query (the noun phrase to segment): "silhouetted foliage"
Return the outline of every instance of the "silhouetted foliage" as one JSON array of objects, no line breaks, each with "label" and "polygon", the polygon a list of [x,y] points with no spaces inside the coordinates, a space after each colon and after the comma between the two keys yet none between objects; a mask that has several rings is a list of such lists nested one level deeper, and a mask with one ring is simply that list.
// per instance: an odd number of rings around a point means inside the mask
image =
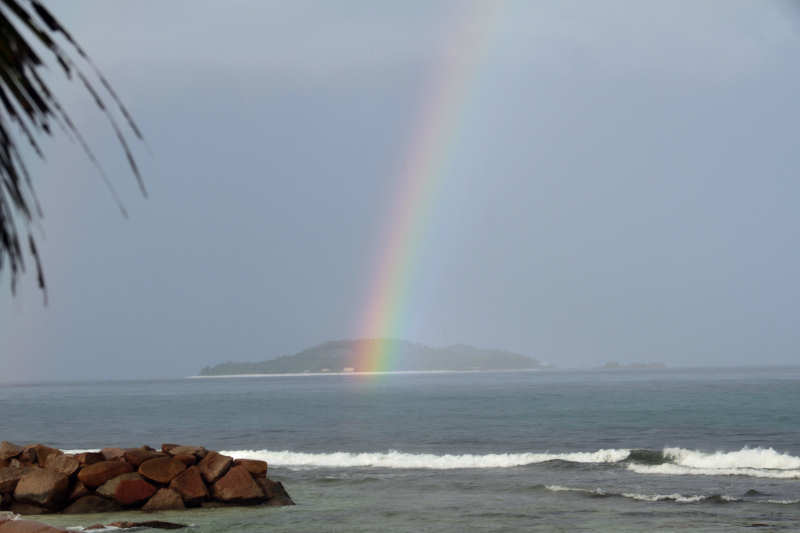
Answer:
[{"label": "silhouetted foliage", "polygon": [[[101,168],[91,149],[42,76],[46,66],[40,54],[51,55],[65,76],[80,83],[108,119],[142,191],[146,195],[144,184],[125,136],[107,103],[113,102],[137,138],[142,139],[140,131],[108,82],[65,27],[38,0],[0,0],[0,271],[10,270],[11,289],[14,294],[19,275],[26,270],[26,258],[34,261],[39,286],[46,298],[46,284],[40,256],[31,228],[34,221],[42,216],[42,210],[37,199],[33,183],[20,151],[19,142],[28,142],[39,157],[44,157],[38,139],[44,135],[52,135],[54,126],[79,144],[87,156],[97,168],[122,212],[126,216],[124,208],[111,183]],[[95,87],[98,80],[101,88]]]}]

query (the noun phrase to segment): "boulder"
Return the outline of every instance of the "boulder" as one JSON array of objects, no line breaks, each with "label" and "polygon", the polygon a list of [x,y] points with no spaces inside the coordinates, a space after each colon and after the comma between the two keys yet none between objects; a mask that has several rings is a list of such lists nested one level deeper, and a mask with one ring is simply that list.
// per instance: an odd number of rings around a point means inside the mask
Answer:
[{"label": "boulder", "polygon": [[178,444],[168,443],[162,443],[161,448],[162,452],[167,453],[172,449],[177,447],[181,445]]},{"label": "boulder", "polygon": [[11,502],[10,510],[16,514],[21,515],[41,515],[50,513],[52,511],[38,505],[21,502]]},{"label": "boulder", "polygon": [[86,466],[78,472],[78,479],[85,485],[91,489],[95,488],[103,484],[109,480],[119,475],[132,472],[133,470],[132,466],[123,461],[104,461]]},{"label": "boulder", "polygon": [[167,484],[186,469],[186,465],[173,457],[158,457],[146,461],[139,467],[138,472],[146,478],[161,484]]},{"label": "boulder", "polygon": [[99,496],[94,494],[90,494],[80,498],[76,501],[64,509],[62,513],[69,514],[90,514],[108,512],[113,512],[121,510],[121,506],[116,502]]},{"label": "boulder", "polygon": [[74,456],[82,466],[87,465],[95,464],[106,460],[102,454],[98,452],[82,452],[84,453],[75,454]]},{"label": "boulder", "polygon": [[225,502],[250,502],[264,499],[264,493],[260,486],[255,482],[249,472],[243,466],[234,466],[222,477],[213,484],[213,494],[215,498]]},{"label": "boulder", "polygon": [[0,460],[5,460],[9,459],[14,458],[21,454],[23,450],[23,447],[3,440],[0,444]]},{"label": "boulder", "polygon": [[265,478],[256,478],[256,481],[262,489],[267,499],[266,505],[271,506],[278,506],[295,505],[295,504],[285,489],[281,482],[275,481]]},{"label": "boulder", "polygon": [[199,463],[198,466],[200,471],[207,483],[212,484],[222,477],[229,469],[233,461],[231,457],[222,455],[214,451],[212,451],[207,453]]},{"label": "boulder", "polygon": [[164,457],[165,453],[150,450],[143,448],[138,448],[126,450],[123,457],[125,461],[131,464],[134,468],[138,468],[143,463],[148,460],[159,457]]},{"label": "boulder", "polygon": [[66,529],[59,528],[38,522],[26,520],[13,520],[9,521],[0,522],[0,533],[68,533]]},{"label": "boulder", "polygon": [[10,467],[0,468],[0,493],[5,493],[9,494],[13,492],[22,476],[35,468],[30,466],[26,467]]},{"label": "boulder", "polygon": [[16,486],[14,493],[14,499],[19,502],[33,504],[48,508],[54,508],[60,505],[67,499],[69,488],[69,480],[67,476],[59,472],[37,468],[23,475]]},{"label": "boulder", "polygon": [[197,459],[194,455],[188,454],[178,454],[173,457],[178,460],[185,464],[187,467],[196,464]]},{"label": "boulder", "polygon": [[104,456],[105,460],[109,461],[114,460],[122,460],[125,454],[125,450],[121,448],[111,447],[101,449],[100,453]]},{"label": "boulder", "polygon": [[89,490],[84,484],[79,481],[76,481],[70,491],[68,498],[69,501],[74,501],[79,499],[91,493]]},{"label": "boulder", "polygon": [[0,459],[0,468],[2,468],[6,467],[10,465],[10,460],[8,459]]},{"label": "boulder", "polygon": [[185,508],[183,500],[179,493],[172,489],[166,488],[162,488],[157,491],[147,502],[142,508],[142,510],[147,511],[179,510]]},{"label": "boulder", "polygon": [[200,472],[198,466],[192,466],[173,479],[169,486],[173,490],[180,494],[186,505],[198,505],[209,496],[208,490],[203,480]]},{"label": "boulder", "polygon": [[144,480],[138,473],[127,473],[118,476],[108,481],[97,489],[98,494],[107,498],[111,498],[123,506],[134,506],[142,503],[146,501],[155,494],[157,488]]},{"label": "boulder", "polygon": [[183,445],[170,448],[167,453],[174,456],[177,455],[192,455],[198,458],[203,458],[208,452],[204,447],[198,446],[184,446]]},{"label": "boulder", "polygon": [[25,447],[20,457],[32,456],[35,462],[44,467],[48,459],[51,456],[64,454],[60,450],[40,444],[34,444]]},{"label": "boulder", "polygon": [[140,528],[157,529],[181,529],[189,526],[182,524],[160,521],[143,521],[139,522],[123,521],[109,523],[108,525],[120,529]]},{"label": "boulder", "polygon": [[70,455],[60,454],[53,454],[48,456],[44,465],[47,469],[59,472],[69,477],[76,473],[80,467],[80,464],[76,458]]},{"label": "boulder", "polygon": [[254,477],[266,477],[267,471],[268,466],[266,461],[257,460],[249,459],[238,459],[234,461],[234,465],[243,466]]}]

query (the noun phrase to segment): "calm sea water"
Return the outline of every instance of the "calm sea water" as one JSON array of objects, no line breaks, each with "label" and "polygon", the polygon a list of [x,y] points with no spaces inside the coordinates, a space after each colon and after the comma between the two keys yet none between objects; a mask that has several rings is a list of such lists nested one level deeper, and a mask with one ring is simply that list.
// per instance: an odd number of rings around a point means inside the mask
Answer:
[{"label": "calm sea water", "polygon": [[[393,375],[377,377],[325,376],[200,379],[0,386],[0,438],[21,443],[37,441],[70,450],[173,442],[203,445],[241,457],[265,458],[270,464],[270,477],[281,480],[299,505],[289,508],[236,508],[164,513],[149,516],[195,524],[195,532],[426,531],[753,531],[793,531],[800,530],[800,368],[588,372],[541,372]],[[133,512],[99,516],[47,516],[42,519],[58,525],[79,526],[143,516]]]}]

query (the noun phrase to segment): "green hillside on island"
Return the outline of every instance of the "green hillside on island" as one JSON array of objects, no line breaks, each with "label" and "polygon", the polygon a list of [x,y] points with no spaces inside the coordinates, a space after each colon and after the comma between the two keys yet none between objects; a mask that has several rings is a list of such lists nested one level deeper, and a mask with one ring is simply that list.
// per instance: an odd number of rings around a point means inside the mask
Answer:
[{"label": "green hillside on island", "polygon": [[229,362],[203,368],[199,376],[210,376],[252,374],[350,372],[372,371],[376,368],[359,367],[358,354],[369,353],[391,353],[390,359],[392,363],[389,368],[380,368],[380,370],[402,371],[470,370],[504,370],[545,368],[539,361],[527,356],[503,350],[481,349],[466,345],[455,345],[438,348],[400,340],[374,339],[330,341],[297,353],[259,362]]}]

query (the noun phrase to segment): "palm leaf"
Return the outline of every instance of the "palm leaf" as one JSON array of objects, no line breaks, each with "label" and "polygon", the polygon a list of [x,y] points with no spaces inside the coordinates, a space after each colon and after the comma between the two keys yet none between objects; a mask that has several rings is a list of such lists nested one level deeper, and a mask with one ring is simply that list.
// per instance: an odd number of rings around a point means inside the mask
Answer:
[{"label": "palm leaf", "polygon": [[[63,75],[72,80],[77,79],[108,119],[142,192],[146,196],[146,189],[126,136],[106,102],[111,101],[137,139],[143,139],[140,130],[111,86],[83,49],[50,11],[39,0],[0,0],[0,271],[9,270],[11,290],[15,294],[18,278],[26,269],[26,260],[33,259],[39,286],[47,299],[46,284],[41,259],[31,227],[33,222],[42,216],[32,180],[19,149],[18,142],[28,142],[39,157],[44,157],[37,139],[43,135],[53,135],[53,122],[65,133],[76,139],[86,155],[98,170],[123,214],[125,210],[111,182],[103,171],[90,147],[41,75],[45,65],[40,54],[47,54],[59,64]],[[86,68],[100,83],[100,91],[85,72]]]}]

